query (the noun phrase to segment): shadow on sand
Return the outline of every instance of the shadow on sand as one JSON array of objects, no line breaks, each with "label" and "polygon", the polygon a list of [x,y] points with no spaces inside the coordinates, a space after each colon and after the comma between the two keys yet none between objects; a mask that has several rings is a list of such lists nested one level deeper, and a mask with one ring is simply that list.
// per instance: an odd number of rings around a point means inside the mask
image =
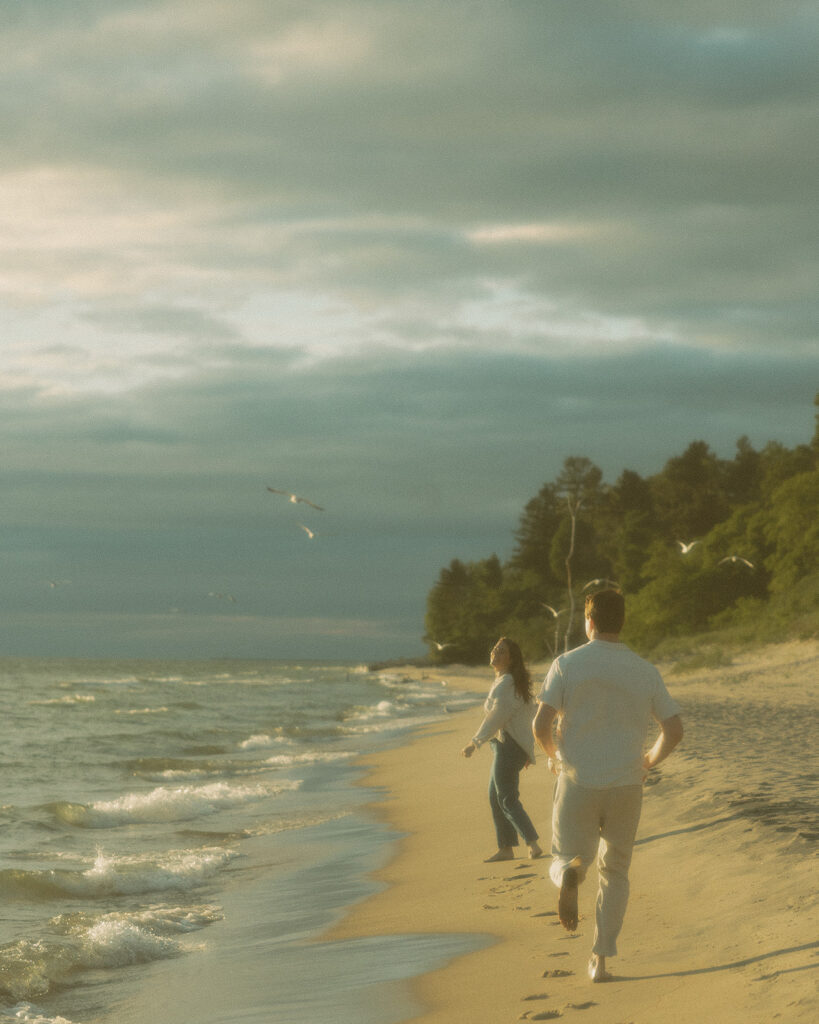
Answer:
[{"label": "shadow on sand", "polygon": [[[801,945],[777,950],[725,964],[684,970],[636,976],[614,975],[611,981],[630,981],[653,980],[674,977],[687,977],[737,969],[776,957],[807,950],[819,948],[819,940]],[[763,977],[769,978],[777,974],[789,973],[794,971],[819,968],[819,960],[815,963],[772,973]]]},{"label": "shadow on sand", "polygon": [[663,833],[636,839],[633,846],[636,846],[671,837],[683,834],[695,832],[710,828],[728,822],[736,820],[743,816],[739,813],[725,816],[709,821],[673,830]]}]

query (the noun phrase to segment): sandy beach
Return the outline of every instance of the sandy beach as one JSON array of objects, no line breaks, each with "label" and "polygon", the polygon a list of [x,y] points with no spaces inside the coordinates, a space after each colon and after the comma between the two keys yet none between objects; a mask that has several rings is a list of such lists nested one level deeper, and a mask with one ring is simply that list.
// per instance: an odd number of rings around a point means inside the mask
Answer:
[{"label": "sandy beach", "polygon": [[[420,731],[409,744],[367,758],[367,784],[380,794],[371,811],[387,820],[400,834],[394,858],[376,875],[385,888],[353,909],[332,931],[329,939],[417,933],[468,934],[485,938],[486,945],[413,982],[419,1012],[407,1020],[438,1024],[568,1018],[582,1024],[672,1024],[676,1022],[812,1022],[819,1018],[819,917],[817,913],[816,684],[819,677],[819,642],[813,640],[770,646],[734,656],[729,666],[685,673],[660,665],[669,688],[681,705],[687,733],[681,747],[647,785],[631,876],[631,897],[617,957],[608,962],[616,980],[596,986],[586,978],[597,883],[594,868],[580,891],[580,927],[573,935],[563,930],[556,917],[556,891],[548,879],[548,857],[530,862],[520,846],[517,860],[496,865],[482,862],[496,848],[486,794],[490,755],[487,749],[467,761],[459,753],[481,720],[480,706]],[[553,780],[542,758],[521,776],[521,797],[548,849]],[[436,678],[452,689],[485,694],[491,680],[491,669],[408,670],[407,675]],[[547,666],[533,666],[532,675],[537,687]]]}]

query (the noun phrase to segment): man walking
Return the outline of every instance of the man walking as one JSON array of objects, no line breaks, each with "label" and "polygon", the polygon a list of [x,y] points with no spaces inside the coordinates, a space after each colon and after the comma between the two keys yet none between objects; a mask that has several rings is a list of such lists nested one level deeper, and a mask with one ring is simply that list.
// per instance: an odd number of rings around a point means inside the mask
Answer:
[{"label": "man walking", "polygon": [[[533,724],[534,734],[558,777],[554,796],[550,876],[559,889],[558,912],[563,927],[574,932],[578,922],[578,888],[598,853],[599,888],[596,909],[596,929],[588,973],[594,982],[610,980],[605,958],[616,955],[616,941],[623,922],[629,894],[628,872],[642,804],[642,785],[645,774],[666,758],[682,739],[683,729],[678,707],[669,694],[658,670],[618,640],[625,616],[625,601],[619,590],[605,589],[585,598],[585,624],[588,643],[555,659],[538,696],[539,706]],[[660,726],[660,735],[645,756],[642,749],[652,717]],[[557,743],[553,735],[553,724],[557,718]]]}]

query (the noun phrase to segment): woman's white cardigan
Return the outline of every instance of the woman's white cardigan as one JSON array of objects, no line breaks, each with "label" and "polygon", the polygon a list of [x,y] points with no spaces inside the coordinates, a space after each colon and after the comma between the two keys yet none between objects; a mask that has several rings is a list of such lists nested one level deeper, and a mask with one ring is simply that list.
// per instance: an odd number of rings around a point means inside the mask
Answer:
[{"label": "woman's white cardigan", "polygon": [[500,738],[500,734],[505,731],[519,744],[529,757],[531,762],[535,762],[535,742],[531,726],[538,706],[534,698],[527,702],[521,699],[515,690],[514,679],[510,674],[506,674],[496,680],[490,690],[484,705],[485,717],[479,729],[473,738],[473,742],[478,747],[488,740],[494,737]]}]

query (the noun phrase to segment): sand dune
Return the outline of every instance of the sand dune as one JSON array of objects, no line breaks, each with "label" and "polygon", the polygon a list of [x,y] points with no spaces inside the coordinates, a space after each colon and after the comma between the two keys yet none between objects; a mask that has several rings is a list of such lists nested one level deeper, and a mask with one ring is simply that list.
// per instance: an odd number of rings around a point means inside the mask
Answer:
[{"label": "sand dune", "polygon": [[[608,962],[617,980],[593,986],[584,974],[592,939],[596,871],[580,889],[580,928],[574,936],[564,931],[556,917],[556,891],[547,878],[548,859],[485,865],[481,860],[495,848],[485,791],[489,767],[487,750],[467,761],[458,755],[480,718],[480,706],[424,730],[408,745],[371,757],[366,783],[384,790],[373,812],[385,816],[401,834],[393,861],[378,874],[386,889],[359,905],[335,928],[332,937],[424,932],[487,935],[487,946],[415,981],[420,1010],[413,1019],[428,1024],[563,1019],[589,1024],[670,1024],[680,1021],[807,1024],[819,1019],[819,936],[817,908],[817,838],[816,686],[819,675],[819,641],[774,645],[734,657],[730,666],[678,675],[661,665],[670,689],[681,705],[687,730],[683,745],[648,785],[631,874],[632,894],[617,957]],[[522,776],[522,798],[548,847],[552,781],[542,759]],[[484,694],[491,680],[489,669],[432,672],[452,687]],[[532,675],[539,681],[547,666],[537,666]]]}]

